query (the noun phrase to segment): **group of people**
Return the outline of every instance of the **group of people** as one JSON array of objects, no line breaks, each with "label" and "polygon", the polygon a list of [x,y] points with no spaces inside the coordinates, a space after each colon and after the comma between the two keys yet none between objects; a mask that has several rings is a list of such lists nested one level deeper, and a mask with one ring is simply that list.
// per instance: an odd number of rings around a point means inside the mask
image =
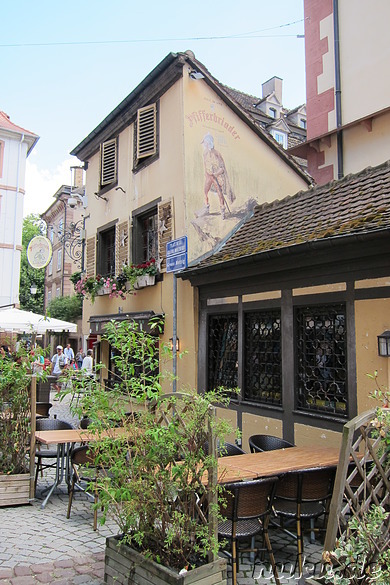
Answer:
[{"label": "group of people", "polygon": [[[93,375],[93,349],[88,349],[87,354],[84,354],[81,347],[75,356],[71,345],[68,343],[64,350],[62,345],[57,346],[56,351],[51,360],[51,374],[58,379],[66,369],[82,370],[89,375]],[[55,384],[57,391],[61,390],[59,383]]]}]

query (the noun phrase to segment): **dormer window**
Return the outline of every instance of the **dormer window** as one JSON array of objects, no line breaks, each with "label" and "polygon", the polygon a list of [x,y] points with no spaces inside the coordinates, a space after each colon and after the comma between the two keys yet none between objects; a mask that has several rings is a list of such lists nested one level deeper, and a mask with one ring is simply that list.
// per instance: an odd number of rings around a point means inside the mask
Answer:
[{"label": "dormer window", "polygon": [[284,132],[283,132],[276,130],[272,130],[271,133],[274,138],[283,148],[287,148],[287,134]]},{"label": "dormer window", "polygon": [[301,118],[299,122],[300,127],[304,129],[306,129],[306,119]]},{"label": "dormer window", "polygon": [[269,116],[275,119],[276,119],[277,112],[275,108],[269,108]]}]

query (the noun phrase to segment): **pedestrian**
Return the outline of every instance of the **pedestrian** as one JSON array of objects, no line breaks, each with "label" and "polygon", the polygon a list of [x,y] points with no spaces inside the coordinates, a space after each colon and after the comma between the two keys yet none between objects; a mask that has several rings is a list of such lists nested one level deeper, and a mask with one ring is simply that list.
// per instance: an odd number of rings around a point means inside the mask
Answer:
[{"label": "pedestrian", "polygon": [[76,354],[76,357],[75,357],[78,368],[79,369],[83,368],[82,367],[83,358],[85,357],[85,356],[81,347]]},{"label": "pedestrian", "polygon": [[75,359],[74,352],[70,344],[71,343],[68,343],[64,350],[64,354],[65,356],[68,360],[70,363],[70,360]]},{"label": "pedestrian", "polygon": [[68,360],[63,352],[63,346],[58,345],[56,349],[56,354],[54,354],[51,360],[51,374],[56,377],[56,383],[53,385],[57,392],[61,391],[61,386],[59,382],[60,377],[66,368],[68,364]]},{"label": "pedestrian", "polygon": [[93,351],[92,349],[88,349],[87,354],[84,358],[82,364],[82,370],[85,370],[87,374],[91,375],[92,377],[93,373]]}]

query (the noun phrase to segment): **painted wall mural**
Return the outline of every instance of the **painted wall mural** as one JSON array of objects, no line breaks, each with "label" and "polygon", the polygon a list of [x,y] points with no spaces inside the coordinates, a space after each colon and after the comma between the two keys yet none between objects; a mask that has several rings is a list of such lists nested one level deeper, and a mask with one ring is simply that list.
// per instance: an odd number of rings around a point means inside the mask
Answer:
[{"label": "painted wall mural", "polygon": [[254,163],[248,155],[245,137],[239,127],[242,123],[224,103],[215,98],[204,98],[204,107],[195,109],[185,116],[186,158],[186,169],[187,179],[186,183],[189,187],[186,204],[187,230],[189,241],[189,260],[199,258],[217,245],[254,206],[259,183],[253,176],[253,172],[250,168]]}]

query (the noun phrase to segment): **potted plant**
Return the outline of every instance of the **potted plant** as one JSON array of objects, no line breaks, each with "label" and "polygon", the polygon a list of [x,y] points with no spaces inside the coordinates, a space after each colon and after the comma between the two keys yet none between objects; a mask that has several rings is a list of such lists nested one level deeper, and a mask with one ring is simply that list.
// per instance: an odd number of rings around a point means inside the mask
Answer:
[{"label": "potted plant", "polygon": [[[25,346],[21,345],[18,351],[13,355],[1,355],[0,360],[0,506],[30,503],[30,473],[28,457],[30,450],[30,437],[32,432],[31,423],[31,383],[34,363],[37,363],[37,356],[40,350],[34,350],[34,356]],[[44,371],[40,371],[39,375],[42,379],[46,375]]]},{"label": "potted plant", "polygon": [[[101,469],[97,484],[99,499],[97,507],[103,509],[102,523],[108,515],[113,516],[119,528],[119,536],[106,539],[105,582],[140,583],[149,576],[148,582],[194,584],[203,579],[212,579],[212,584],[226,584],[226,560],[218,558],[218,537],[209,524],[210,517],[216,518],[217,505],[209,502],[216,499],[216,490],[207,494],[203,480],[209,469],[215,472],[216,458],[207,454],[206,442],[223,436],[228,429],[226,421],[217,421],[213,414],[212,404],[221,400],[218,394],[163,395],[161,389],[163,375],[159,371],[159,358],[155,335],[147,334],[131,322],[111,323],[107,326],[106,338],[120,353],[114,358],[117,383],[109,394],[96,383],[93,388],[86,386],[79,404],[79,414],[87,415],[99,439],[92,444],[95,461]],[[125,430],[119,438],[110,438],[110,427],[120,425]],[[162,343],[160,349],[164,356],[170,357],[170,348]]]},{"label": "potted plant", "polygon": [[151,258],[150,260],[140,264],[134,265],[135,264],[127,265],[123,265],[123,273],[126,277],[128,282],[128,290],[136,289],[140,289],[145,287],[154,285],[156,276],[158,273],[157,265],[155,259]]}]

